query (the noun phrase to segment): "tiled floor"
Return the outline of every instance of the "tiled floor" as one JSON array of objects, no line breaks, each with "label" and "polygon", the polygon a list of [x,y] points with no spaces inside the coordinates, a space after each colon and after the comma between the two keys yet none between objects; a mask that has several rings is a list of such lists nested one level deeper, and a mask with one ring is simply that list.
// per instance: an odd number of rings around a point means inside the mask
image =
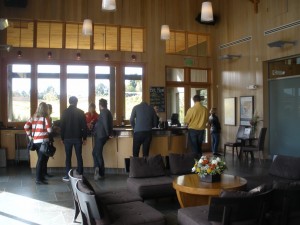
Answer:
[{"label": "tiled floor", "polygon": [[[61,180],[62,174],[55,174],[55,177],[51,178],[48,185],[36,185],[34,177],[27,165],[20,165],[18,166],[10,166],[7,168],[0,168],[0,225],[73,225],[79,223],[73,223],[73,204],[71,191],[68,183],[65,183]],[[226,160],[228,167],[227,173],[242,176],[248,180],[248,188],[250,189],[264,182],[267,176],[270,163],[269,161],[259,164],[258,161],[251,164],[246,160],[242,162],[236,159],[232,159],[231,154],[228,153]],[[173,225],[177,224],[177,212],[179,205],[176,198],[171,199],[148,200],[146,203],[159,210],[165,215],[168,225]],[[104,180],[94,182],[91,174],[86,174],[93,185],[100,189],[112,189],[126,187],[126,181],[127,175],[108,174]],[[78,221],[80,224],[80,215]]]}]

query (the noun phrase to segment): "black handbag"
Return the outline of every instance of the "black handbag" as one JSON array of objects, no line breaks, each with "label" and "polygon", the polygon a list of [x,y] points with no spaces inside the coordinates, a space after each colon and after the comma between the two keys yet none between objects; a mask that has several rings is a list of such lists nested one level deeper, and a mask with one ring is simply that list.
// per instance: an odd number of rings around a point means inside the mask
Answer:
[{"label": "black handbag", "polygon": [[40,151],[45,155],[48,157],[53,157],[56,151],[56,147],[53,144],[53,142],[47,141],[43,141],[39,150]]}]

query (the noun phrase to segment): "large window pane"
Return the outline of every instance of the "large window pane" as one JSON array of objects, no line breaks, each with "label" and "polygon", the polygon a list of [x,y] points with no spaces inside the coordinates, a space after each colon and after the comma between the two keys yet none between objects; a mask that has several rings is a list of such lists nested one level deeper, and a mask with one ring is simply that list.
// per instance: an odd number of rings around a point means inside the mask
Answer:
[{"label": "large window pane", "polygon": [[33,40],[34,22],[32,21],[8,20],[10,25],[7,29],[7,44],[11,45],[15,47],[33,47]]},{"label": "large window pane", "polygon": [[72,96],[76,96],[78,99],[78,103],[77,107],[86,112],[88,111],[88,107],[89,103],[88,99],[89,93],[88,78],[89,70],[89,66],[85,65],[68,65],[67,68],[67,99]]},{"label": "large window pane", "polygon": [[191,82],[208,82],[207,70],[203,70],[191,69]]},{"label": "large window pane", "polygon": [[185,117],[184,110],[184,98],[185,96],[183,87],[168,87],[167,90],[167,119],[169,122],[173,113],[174,115],[174,113],[179,115],[179,122],[183,124],[184,120],[184,115]]},{"label": "large window pane", "polygon": [[70,23],[69,25],[67,22],[66,27],[66,38],[65,36],[66,44],[66,48],[69,49],[90,49],[90,36],[88,36],[82,35],[82,24],[74,24]]},{"label": "large window pane", "polygon": [[167,68],[167,81],[172,81],[183,82],[184,80],[184,69],[178,68]]},{"label": "large window pane", "polygon": [[131,114],[132,108],[136,105],[142,102],[142,82],[143,68],[141,67],[125,67],[125,119],[129,119]]},{"label": "large window pane", "polygon": [[53,120],[54,121],[59,119],[60,117],[60,65],[38,65],[37,69],[38,73],[37,87],[38,97],[38,104],[41,102],[45,102],[52,105],[52,112],[51,116]]},{"label": "large window pane", "polygon": [[8,122],[20,122],[27,121],[30,117],[30,104],[31,74],[31,65],[25,64],[14,64],[8,65],[7,72],[8,72],[7,87],[8,103],[7,107],[8,111]]},{"label": "large window pane", "polygon": [[96,78],[95,81],[95,103],[98,109],[99,101],[101,98],[106,99],[108,102],[108,108],[111,112],[114,118],[116,117],[115,112],[115,85],[114,87],[115,81],[115,71],[116,71],[115,67],[103,66],[96,66],[95,69]]},{"label": "large window pane", "polygon": [[37,43],[36,43],[38,48],[62,48],[63,23],[53,22],[42,22],[38,21],[37,24]]}]

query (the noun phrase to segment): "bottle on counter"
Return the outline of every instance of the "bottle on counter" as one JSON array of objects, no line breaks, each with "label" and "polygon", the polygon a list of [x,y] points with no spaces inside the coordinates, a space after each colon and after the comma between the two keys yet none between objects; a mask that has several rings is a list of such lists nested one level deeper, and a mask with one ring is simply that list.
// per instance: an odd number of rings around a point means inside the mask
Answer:
[{"label": "bottle on counter", "polygon": [[121,126],[125,126],[125,121],[124,116],[122,117]]}]

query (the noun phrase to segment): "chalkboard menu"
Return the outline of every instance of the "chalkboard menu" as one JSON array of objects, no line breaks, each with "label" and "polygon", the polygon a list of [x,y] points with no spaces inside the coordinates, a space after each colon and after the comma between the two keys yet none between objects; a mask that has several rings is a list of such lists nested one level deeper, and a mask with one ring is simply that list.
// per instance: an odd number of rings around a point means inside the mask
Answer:
[{"label": "chalkboard menu", "polygon": [[154,106],[158,106],[159,110],[159,112],[165,112],[165,88],[163,87],[150,87],[150,105]]}]

